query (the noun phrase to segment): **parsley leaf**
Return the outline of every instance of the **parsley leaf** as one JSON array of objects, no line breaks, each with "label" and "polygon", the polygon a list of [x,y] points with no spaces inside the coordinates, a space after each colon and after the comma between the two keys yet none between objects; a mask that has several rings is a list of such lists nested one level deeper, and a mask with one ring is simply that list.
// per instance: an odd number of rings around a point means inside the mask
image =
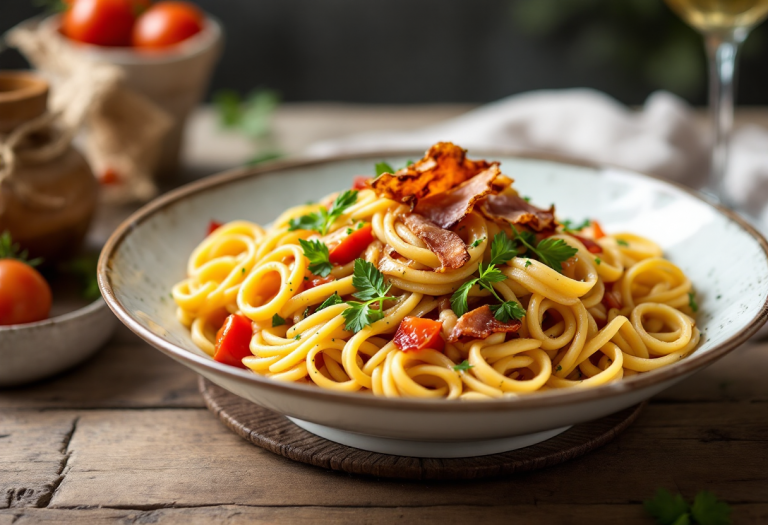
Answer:
[{"label": "parsley leaf", "polygon": [[582,222],[577,224],[575,221],[567,220],[563,221],[563,227],[564,231],[571,233],[580,231],[590,226],[591,220],[585,218]]},{"label": "parsley leaf", "polygon": [[317,312],[331,306],[344,303],[344,302],[338,294],[338,292],[335,292],[319,305],[315,312]]},{"label": "parsley leaf", "polygon": [[527,259],[524,267],[526,268],[530,266],[532,264],[530,259]]},{"label": "parsley leaf", "polygon": [[571,246],[561,239],[555,239],[547,238],[540,241],[535,250],[541,261],[556,270],[562,272],[562,263],[574,256],[578,250]]},{"label": "parsley leaf", "polygon": [[689,299],[689,304],[688,304],[693,313],[696,313],[698,310],[698,305],[695,299],[695,294],[694,292],[690,292],[688,293]]},{"label": "parsley leaf", "polygon": [[299,239],[299,243],[303,249],[304,255],[310,262],[308,268],[313,274],[325,277],[329,275],[332,269],[332,265],[329,260],[329,251],[327,245],[318,240],[307,241],[303,239]]},{"label": "parsley leaf", "polygon": [[486,238],[484,237],[477,239],[470,244],[470,247],[474,248],[475,247],[479,246],[480,244],[486,240]]},{"label": "parsley leaf", "polygon": [[617,239],[616,241],[619,246],[628,247],[629,245],[630,244],[626,241],[622,239]]},{"label": "parsley leaf", "polygon": [[276,327],[281,326],[286,324],[286,323],[285,319],[281,317],[277,314],[275,314],[272,319],[272,327]]},{"label": "parsley leaf", "polygon": [[289,231],[300,229],[316,231],[325,236],[334,221],[340,217],[344,212],[347,209],[357,201],[358,190],[347,190],[338,196],[334,201],[330,209],[322,207],[318,211],[296,218],[289,219]]},{"label": "parsley leaf", "polygon": [[385,173],[394,173],[396,170],[387,163],[383,161],[375,164],[375,171],[377,177]]},{"label": "parsley leaf", "polygon": [[358,291],[352,296],[363,301],[373,300],[386,295],[392,285],[386,285],[383,275],[373,264],[363,259],[356,259],[354,264],[353,285]]},{"label": "parsley leaf", "polygon": [[526,310],[518,303],[514,301],[506,301],[498,305],[491,305],[490,308],[493,313],[495,318],[501,322],[506,323],[510,322],[513,319],[522,319],[526,314]]},{"label": "parsley leaf", "polygon": [[602,261],[601,260],[599,257],[594,259],[596,260],[595,261],[596,265],[600,265]]},{"label": "parsley leaf", "polygon": [[691,507],[691,513],[696,523],[700,525],[729,525],[731,522],[729,515],[731,511],[730,507],[725,503],[718,500],[714,494],[708,491],[702,491],[697,494]]},{"label": "parsley leaf", "polygon": [[454,371],[461,371],[465,372],[474,367],[474,365],[469,364],[469,363],[466,359],[459,364],[455,365],[452,367]]},{"label": "parsley leaf", "polygon": [[478,281],[478,279],[473,279],[462,284],[451,296],[451,307],[455,314],[460,317],[468,311],[468,294],[470,290]]},{"label": "parsley leaf", "polygon": [[[352,296],[366,302],[347,301],[349,307],[341,313],[345,320],[345,330],[357,332],[384,317],[383,306],[383,301],[394,298],[386,295],[392,284],[386,284],[382,273],[371,263],[362,259],[356,259],[354,264],[353,285],[358,291]],[[374,309],[369,306],[374,302],[379,302],[379,309]]]},{"label": "parsley leaf", "polygon": [[499,232],[494,236],[491,247],[491,265],[496,265],[503,264],[507,262],[517,255],[517,249],[514,242],[506,236],[503,232]]},{"label": "parsley leaf", "polygon": [[680,494],[673,496],[670,492],[662,488],[657,490],[653,498],[644,502],[644,508],[656,521],[660,525],[673,525],[683,516],[688,516],[689,507]]}]

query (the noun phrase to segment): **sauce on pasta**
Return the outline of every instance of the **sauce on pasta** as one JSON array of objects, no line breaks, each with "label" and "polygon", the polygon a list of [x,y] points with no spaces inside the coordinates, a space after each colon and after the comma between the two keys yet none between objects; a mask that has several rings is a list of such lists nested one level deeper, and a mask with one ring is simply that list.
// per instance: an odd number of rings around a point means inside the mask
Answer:
[{"label": "sauce on pasta", "polygon": [[310,383],[322,388],[392,397],[486,399],[563,388],[588,388],[667,366],[689,355],[700,342],[691,283],[652,241],[629,233],[605,234],[595,220],[577,224],[556,221],[553,208],[539,209],[515,191],[512,179],[500,173],[498,163],[469,160],[463,150],[447,142],[434,145],[419,162],[399,169],[376,165],[385,172],[373,180],[355,180],[354,188],[287,210],[267,228],[242,220],[216,226],[188,258],[187,277],[172,288],[180,321],[190,328],[193,342],[213,358],[277,380]]}]

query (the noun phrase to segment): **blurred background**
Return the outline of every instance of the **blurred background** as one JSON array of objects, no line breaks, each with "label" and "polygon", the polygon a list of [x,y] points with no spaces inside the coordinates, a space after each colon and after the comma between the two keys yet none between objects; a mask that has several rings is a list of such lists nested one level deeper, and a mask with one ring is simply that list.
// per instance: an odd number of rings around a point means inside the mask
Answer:
[{"label": "blurred background", "polygon": [[[226,31],[226,50],[216,69],[208,94],[227,87],[244,94],[260,86],[278,91],[284,101],[330,101],[374,103],[486,102],[524,91],[543,88],[590,87],[602,90],[627,104],[640,104],[652,90],[668,89],[696,105],[706,104],[706,70],[701,37],[671,13],[661,0],[485,0],[438,2],[431,0],[295,0],[269,1],[247,0],[194,0],[199,6],[222,21]],[[768,70],[765,66],[768,44],[768,24],[755,29],[743,47],[738,102],[742,105],[768,105]],[[32,0],[0,0],[0,34],[28,17],[44,12],[45,8]],[[25,60],[12,49],[0,54],[0,69],[25,67]]]}]

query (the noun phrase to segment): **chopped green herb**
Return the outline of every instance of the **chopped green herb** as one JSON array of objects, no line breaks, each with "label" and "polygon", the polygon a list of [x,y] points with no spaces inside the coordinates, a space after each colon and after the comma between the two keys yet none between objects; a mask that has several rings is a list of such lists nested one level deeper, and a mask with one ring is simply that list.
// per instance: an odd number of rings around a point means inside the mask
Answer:
[{"label": "chopped green herb", "polygon": [[286,324],[286,320],[277,314],[275,314],[272,319],[272,327],[276,327],[281,326]]},{"label": "chopped green herb", "polygon": [[348,235],[352,233],[353,233],[354,230],[351,228],[347,228],[346,230],[346,234]]},{"label": "chopped green herb", "polygon": [[689,299],[689,306],[692,311],[692,312],[696,313],[698,310],[698,305],[695,299],[695,294],[694,292],[690,292],[688,293]]},{"label": "chopped green herb", "polygon": [[524,196],[522,197],[525,202],[530,202],[531,198],[528,196]]},{"label": "chopped green herb", "polygon": [[325,236],[334,221],[342,215],[346,209],[353,205],[357,200],[358,191],[354,190],[348,190],[337,196],[329,211],[325,207],[321,207],[318,212],[310,213],[297,218],[292,218],[289,222],[289,231],[293,231],[299,229],[316,231]]},{"label": "chopped green herb", "polygon": [[330,306],[334,306],[335,305],[345,303],[338,294],[339,293],[335,292],[320,304],[316,310],[316,312],[320,311]]},{"label": "chopped green herb", "polygon": [[309,261],[308,270],[314,274],[325,277],[329,275],[333,267],[329,260],[329,251],[327,245],[318,240],[307,241],[303,239],[299,239],[299,243],[303,250],[304,255]]},{"label": "chopped green herb", "polygon": [[597,258],[595,258],[595,263],[598,265],[600,265],[602,261],[601,260],[599,257]]},{"label": "chopped green herb", "polygon": [[477,239],[470,244],[470,247],[474,248],[475,247],[479,246],[480,244],[486,240],[486,238],[484,237]]},{"label": "chopped green herb", "polygon": [[580,223],[576,223],[575,221],[567,220],[563,221],[563,228],[565,232],[571,233],[580,231],[590,226],[591,222],[589,219],[585,219]]},{"label": "chopped green herb", "polygon": [[469,363],[466,359],[459,364],[455,365],[452,367],[454,371],[457,371],[466,372],[470,369],[474,367],[474,365],[469,364]]},{"label": "chopped green herb", "polygon": [[245,267],[241,268],[241,273],[243,276],[246,272],[246,269],[244,268]]},{"label": "chopped green herb", "polygon": [[[362,259],[355,259],[352,284],[358,290],[352,296],[364,302],[348,301],[347,303],[350,307],[342,312],[345,322],[345,330],[357,332],[383,318],[383,301],[395,298],[386,295],[391,287],[391,284],[387,284],[384,280],[383,274],[371,263]],[[378,309],[371,308],[371,304],[376,302],[380,303]]]},{"label": "chopped green herb", "polygon": [[524,267],[526,268],[530,266],[532,264],[530,259],[527,259],[525,263],[525,266]]},{"label": "chopped green herb", "polygon": [[562,370],[562,366],[560,365],[558,365],[555,370],[556,372],[560,372]]},{"label": "chopped green herb", "polygon": [[622,239],[617,239],[616,241],[618,245],[625,247],[628,247],[629,245],[630,244],[626,241]]},{"label": "chopped green herb", "polygon": [[394,173],[396,170],[390,165],[383,161],[375,164],[375,171],[377,177],[385,173]]},{"label": "chopped green herb", "polygon": [[356,231],[357,230],[361,229],[364,225],[364,222],[358,222],[356,227]]},{"label": "chopped green herb", "polygon": [[310,308],[308,307],[304,310],[302,318],[305,319],[309,316],[310,310]]},{"label": "chopped green herb", "polygon": [[297,334],[294,338],[296,340],[300,340],[301,338],[301,334]]}]

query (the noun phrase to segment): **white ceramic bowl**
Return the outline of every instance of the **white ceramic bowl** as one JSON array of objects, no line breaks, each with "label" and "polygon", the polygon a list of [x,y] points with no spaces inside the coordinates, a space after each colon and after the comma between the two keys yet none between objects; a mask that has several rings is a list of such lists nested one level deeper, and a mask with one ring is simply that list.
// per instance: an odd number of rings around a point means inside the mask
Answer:
[{"label": "white ceramic bowl", "polygon": [[[353,446],[395,454],[444,457],[485,454],[524,446],[558,433],[570,425],[598,418],[641,402],[696,372],[744,342],[764,323],[768,312],[768,246],[765,240],[736,215],[708,203],[689,190],[636,173],[499,154],[470,152],[471,157],[502,160],[502,171],[516,180],[516,187],[541,205],[556,203],[559,217],[599,219],[607,231],[630,231],[651,238],[662,246],[667,257],[681,267],[694,283],[700,308],[697,322],[704,335],[703,343],[692,355],[671,366],[593,389],[553,391],[510,399],[475,402],[378,398],[357,393],[338,393],[311,386],[279,382],[213,361],[192,343],[188,331],[177,321],[169,292],[173,284],[184,277],[187,257],[203,237],[209,220],[247,219],[265,225],[289,207],[350,186],[354,175],[372,173],[373,163],[385,158],[394,166],[421,155],[368,155],[356,158],[273,164],[264,168],[236,170],[186,186],[159,198],[136,213],[115,232],[103,250],[99,264],[99,283],[106,301],[124,323],[158,349],[231,392],[292,418],[313,433]],[[435,442],[448,442],[441,449]]]}]

